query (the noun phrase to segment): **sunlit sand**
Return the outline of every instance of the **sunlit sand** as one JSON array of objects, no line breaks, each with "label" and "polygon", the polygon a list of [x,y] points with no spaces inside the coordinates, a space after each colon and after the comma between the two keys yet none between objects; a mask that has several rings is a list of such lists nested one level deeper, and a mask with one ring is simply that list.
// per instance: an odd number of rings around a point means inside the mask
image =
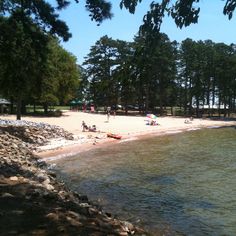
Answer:
[{"label": "sunlit sand", "polygon": [[[80,150],[88,148],[88,143],[90,143],[89,149],[92,147],[91,142],[95,147],[98,144],[108,140],[106,137],[106,133],[113,133],[122,135],[121,142],[132,140],[135,138],[145,135],[160,135],[177,133],[181,131],[193,130],[206,127],[214,127],[236,125],[236,121],[230,121],[203,119],[195,119],[187,124],[185,122],[186,118],[168,117],[157,117],[156,121],[160,125],[154,126],[147,125],[147,118],[144,116],[110,116],[109,121],[105,114],[90,113],[66,111],[64,112],[62,117],[54,118],[56,117],[35,117],[23,116],[22,120],[37,122],[44,122],[53,125],[59,126],[72,133],[77,137],[81,137],[78,142]],[[82,120],[89,126],[96,125],[97,129],[97,132],[82,132]],[[11,115],[0,116],[1,119],[15,119],[15,116]],[[69,149],[73,154],[77,152],[78,147],[74,143],[74,147]],[[64,152],[69,151],[64,148]],[[62,144],[58,146],[63,146],[63,142]],[[116,142],[120,142],[117,139]],[[61,149],[59,152],[63,152]]]}]

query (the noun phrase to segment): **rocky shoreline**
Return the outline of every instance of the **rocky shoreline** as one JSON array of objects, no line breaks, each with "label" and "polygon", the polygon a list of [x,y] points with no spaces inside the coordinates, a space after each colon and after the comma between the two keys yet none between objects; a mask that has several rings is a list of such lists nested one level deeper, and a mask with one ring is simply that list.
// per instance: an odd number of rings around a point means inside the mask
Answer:
[{"label": "rocky shoreline", "polygon": [[0,210],[0,235],[101,235],[148,235],[142,230],[128,222],[117,220],[110,214],[102,211],[100,207],[93,204],[89,201],[87,197],[71,191],[65,186],[63,182],[58,181],[54,172],[48,169],[48,165],[44,162],[40,161],[32,152],[38,147],[46,144],[50,139],[62,137],[69,140],[73,140],[73,135],[69,133],[57,126],[53,126],[43,123],[38,123],[21,121],[0,120]]}]

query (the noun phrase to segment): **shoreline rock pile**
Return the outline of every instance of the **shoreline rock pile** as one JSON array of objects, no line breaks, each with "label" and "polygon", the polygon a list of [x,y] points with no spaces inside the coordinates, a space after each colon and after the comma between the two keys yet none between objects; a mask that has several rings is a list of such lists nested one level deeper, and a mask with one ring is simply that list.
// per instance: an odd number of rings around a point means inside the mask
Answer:
[{"label": "shoreline rock pile", "polygon": [[45,145],[49,143],[50,139],[61,138],[63,138],[67,140],[72,140],[74,139],[73,134],[68,132],[61,128],[61,127],[40,122],[40,123],[18,120],[12,121],[14,120],[4,120],[0,119],[0,129],[3,134],[5,132],[12,135],[18,138],[23,141],[26,146],[31,150],[36,150],[37,147]]},{"label": "shoreline rock pile", "polygon": [[[30,148],[31,144],[36,145],[40,145],[50,138],[55,135],[71,138],[70,134],[60,128],[47,125],[37,126],[36,123],[32,124],[15,125],[6,121],[0,120],[0,217],[0,235],[145,235],[144,231],[127,222],[116,220],[109,214],[102,211],[99,207],[92,204],[88,201],[87,197],[78,194],[67,189],[63,182],[58,181],[55,173],[47,169],[47,164],[44,162],[39,162],[36,156],[33,155]],[[58,133],[54,132],[56,128]],[[43,138],[39,138],[40,134]]]}]

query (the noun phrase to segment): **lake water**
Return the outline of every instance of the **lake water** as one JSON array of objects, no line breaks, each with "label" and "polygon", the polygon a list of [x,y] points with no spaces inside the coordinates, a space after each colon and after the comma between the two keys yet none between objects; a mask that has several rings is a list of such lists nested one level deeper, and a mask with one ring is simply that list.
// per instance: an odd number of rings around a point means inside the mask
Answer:
[{"label": "lake water", "polygon": [[102,149],[96,149],[81,153],[77,156],[57,161],[57,168],[63,178],[72,189],[87,195],[90,200],[97,201],[105,210],[122,219],[130,221],[150,231],[152,235],[164,234],[169,235],[236,235],[236,128],[205,129],[163,136],[154,136],[150,138],[128,142],[117,143]]}]

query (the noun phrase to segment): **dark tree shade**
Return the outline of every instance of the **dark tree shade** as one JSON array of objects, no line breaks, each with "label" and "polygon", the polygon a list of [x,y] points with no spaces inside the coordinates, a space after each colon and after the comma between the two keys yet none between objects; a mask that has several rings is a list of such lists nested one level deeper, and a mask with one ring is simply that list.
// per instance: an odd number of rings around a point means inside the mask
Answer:
[{"label": "dark tree shade", "polygon": [[60,20],[56,10],[57,8],[59,9],[65,8],[69,3],[68,1],[58,0],[58,5],[56,9],[50,5],[47,1],[41,0],[32,0],[30,1],[26,0],[22,1],[8,0],[2,0],[0,4],[0,14],[5,16],[9,15],[14,16],[12,15],[17,15],[17,20],[22,21],[27,18],[31,18],[31,20],[43,30],[59,36],[65,41],[66,41],[72,36],[70,32],[69,34],[69,29],[65,22]]}]

